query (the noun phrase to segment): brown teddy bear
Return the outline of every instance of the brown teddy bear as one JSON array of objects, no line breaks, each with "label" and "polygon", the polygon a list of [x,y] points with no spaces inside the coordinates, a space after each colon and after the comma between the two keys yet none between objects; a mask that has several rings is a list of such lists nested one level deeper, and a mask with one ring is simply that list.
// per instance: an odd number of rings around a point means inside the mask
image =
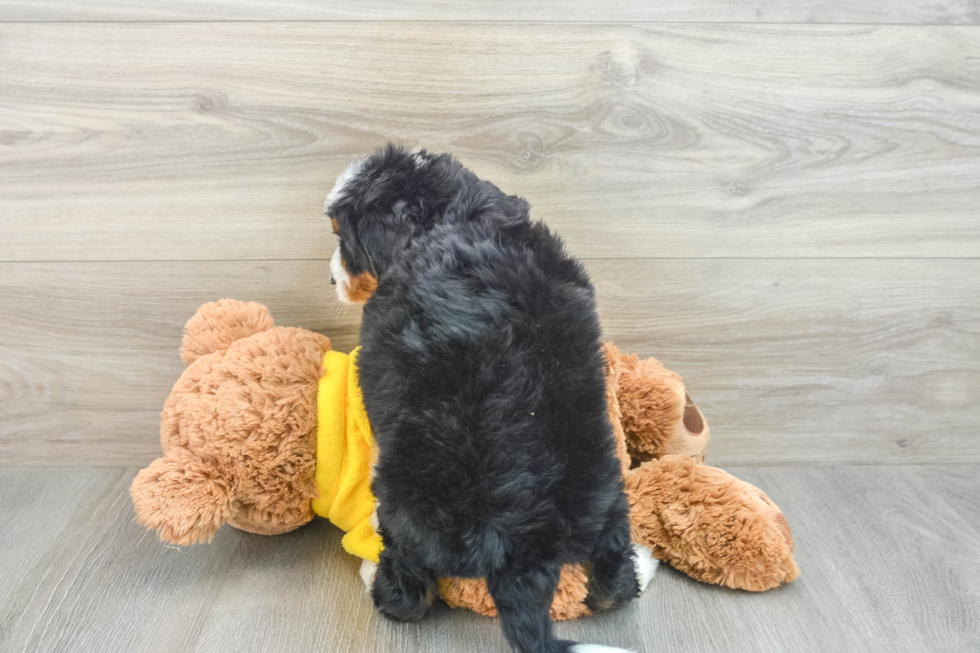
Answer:
[{"label": "brown teddy bear", "polygon": [[[186,325],[180,354],[187,366],[165,403],[161,423],[162,456],[138,474],[130,489],[139,523],[159,531],[161,539],[182,545],[210,540],[223,522],[252,533],[276,534],[294,530],[319,514],[346,531],[343,548],[365,560],[376,562],[383,544],[375,529],[370,481],[373,442],[357,379],[356,356],[332,351],[329,338],[300,328],[275,327],[269,311],[260,304],[225,300],[202,306]],[[783,514],[762,491],[702,462],[710,431],[704,417],[686,394],[681,378],[655,361],[619,353],[612,344],[606,344],[608,404],[630,502],[633,540],[650,548],[654,555],[699,580],[758,592],[794,580],[799,572],[792,555],[793,541]],[[588,578],[583,566],[566,565],[551,611],[557,620],[589,614],[584,602]],[[484,614],[496,614],[482,579],[441,579],[441,597],[454,607],[467,607]]]}]

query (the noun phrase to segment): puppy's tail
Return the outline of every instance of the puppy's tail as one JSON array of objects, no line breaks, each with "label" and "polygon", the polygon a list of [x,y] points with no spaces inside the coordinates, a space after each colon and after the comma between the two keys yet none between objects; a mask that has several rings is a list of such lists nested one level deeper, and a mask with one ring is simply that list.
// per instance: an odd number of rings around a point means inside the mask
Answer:
[{"label": "puppy's tail", "polygon": [[490,573],[487,578],[488,588],[494,600],[505,635],[510,645],[520,653],[633,653],[624,649],[596,645],[582,644],[554,638],[550,610],[554,594],[558,584],[561,566],[556,563],[545,563],[525,570],[504,569]]}]

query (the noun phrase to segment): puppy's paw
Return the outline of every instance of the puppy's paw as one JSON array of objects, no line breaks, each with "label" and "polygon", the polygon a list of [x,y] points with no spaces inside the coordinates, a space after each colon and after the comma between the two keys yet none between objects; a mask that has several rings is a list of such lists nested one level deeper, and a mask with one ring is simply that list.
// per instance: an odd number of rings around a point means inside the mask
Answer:
[{"label": "puppy's paw", "polygon": [[643,593],[655,575],[657,569],[659,564],[659,560],[653,557],[651,550],[648,547],[634,542],[633,546],[635,554],[634,563],[634,568],[641,594]]},{"label": "puppy's paw", "polygon": [[363,559],[361,564],[359,574],[365,586],[366,591],[369,593],[372,591],[377,570],[378,564],[369,560]]}]

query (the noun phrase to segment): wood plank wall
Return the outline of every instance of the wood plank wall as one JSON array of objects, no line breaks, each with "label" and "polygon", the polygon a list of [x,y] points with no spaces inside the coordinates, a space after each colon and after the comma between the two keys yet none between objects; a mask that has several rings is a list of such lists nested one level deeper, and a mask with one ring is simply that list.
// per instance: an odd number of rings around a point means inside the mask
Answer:
[{"label": "wood plank wall", "polygon": [[594,275],[606,334],[625,350],[658,357],[682,375],[713,427],[709,462],[720,464],[980,462],[980,2],[968,0],[728,2],[451,2],[178,1],[44,2],[0,0],[0,465],[144,465],[158,453],[158,412],[181,368],[178,353],[181,324],[205,301],[227,296],[267,303],[279,323],[319,330],[345,351],[356,345],[359,313],[336,305],[326,275],[333,242],[321,211],[323,197],[346,162],[390,140],[453,152],[481,175],[530,200],[534,214],[560,232]]}]

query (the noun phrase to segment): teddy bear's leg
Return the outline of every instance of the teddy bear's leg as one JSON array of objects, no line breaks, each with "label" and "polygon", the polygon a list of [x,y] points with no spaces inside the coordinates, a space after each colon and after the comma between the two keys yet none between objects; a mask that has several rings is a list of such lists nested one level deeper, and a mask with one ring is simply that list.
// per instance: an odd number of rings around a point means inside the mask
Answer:
[{"label": "teddy bear's leg", "polygon": [[611,609],[638,596],[642,590],[637,572],[638,566],[631,540],[629,516],[629,505],[625,495],[621,495],[608,515],[606,525],[602,532],[591,558],[592,572],[589,582],[586,603],[591,610],[596,611]]},{"label": "teddy bear's leg", "polygon": [[392,620],[414,622],[423,618],[437,595],[438,587],[436,575],[413,558],[404,554],[390,541],[386,541],[386,547],[381,553],[378,565],[374,573],[372,592],[372,597],[376,606],[382,614]]},{"label": "teddy bear's leg", "polygon": [[633,512],[634,538],[651,546],[657,557],[701,581],[752,591],[763,591],[795,579],[800,572],[793,558],[793,540],[781,511],[760,490],[720,469],[699,464],[687,456],[669,455],[661,459],[647,462],[630,472],[627,478],[627,487]]},{"label": "teddy bear's leg", "polygon": [[217,471],[182,447],[172,447],[164,457],[157,459],[135,477],[130,489],[139,524],[159,530],[161,539],[173,543],[183,545],[210,540],[217,529],[228,517],[231,501],[230,483]]}]

